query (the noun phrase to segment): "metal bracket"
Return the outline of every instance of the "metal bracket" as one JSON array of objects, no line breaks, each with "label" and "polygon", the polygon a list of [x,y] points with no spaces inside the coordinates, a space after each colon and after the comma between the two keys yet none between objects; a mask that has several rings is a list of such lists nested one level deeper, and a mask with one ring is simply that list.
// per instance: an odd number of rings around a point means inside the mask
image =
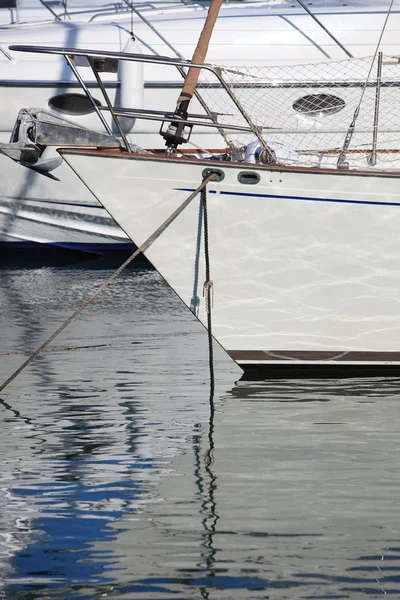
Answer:
[{"label": "metal bracket", "polygon": [[85,129],[70,122],[59,118],[41,109],[29,108],[31,109],[21,109],[13,129],[9,143],[0,143],[0,153],[25,166],[44,172],[48,172],[58,167],[62,161],[61,156],[53,154],[51,158],[42,156],[47,146],[64,146],[111,147],[120,148],[121,144],[115,137]]}]

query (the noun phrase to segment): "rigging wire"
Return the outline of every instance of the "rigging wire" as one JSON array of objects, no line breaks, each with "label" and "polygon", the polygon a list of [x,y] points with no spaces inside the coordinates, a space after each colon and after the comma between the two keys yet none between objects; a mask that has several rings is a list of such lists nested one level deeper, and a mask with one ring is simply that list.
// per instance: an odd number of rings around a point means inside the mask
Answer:
[{"label": "rigging wire", "polygon": [[329,30],[317,17],[303,2],[302,0],[295,0],[311,17],[322,29],[326,33],[330,36],[333,41],[338,45],[349,58],[353,58],[353,55],[347,49]]},{"label": "rigging wire", "polygon": [[133,27],[133,14],[134,14],[131,6],[130,18],[131,16],[131,31],[130,31],[132,38],[134,38]]},{"label": "rigging wire", "polygon": [[362,90],[359,102],[354,112],[352,121],[348,129],[343,145],[342,149],[337,162],[337,168],[346,168],[349,166],[345,161],[346,153],[349,147],[355,128],[356,123],[368,83],[380,46],[383,36],[394,2],[394,0],[391,0],[387,14],[382,29],[368,73]]}]

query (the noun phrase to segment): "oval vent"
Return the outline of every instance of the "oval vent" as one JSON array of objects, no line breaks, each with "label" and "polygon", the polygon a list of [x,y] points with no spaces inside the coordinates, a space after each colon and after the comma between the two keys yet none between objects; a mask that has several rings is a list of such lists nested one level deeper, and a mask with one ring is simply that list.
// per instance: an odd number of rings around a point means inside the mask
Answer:
[{"label": "oval vent", "polygon": [[334,114],[342,110],[345,106],[345,100],[331,94],[321,93],[319,94],[312,94],[304,96],[296,100],[293,104],[293,108],[298,112],[314,116],[322,116]]},{"label": "oval vent", "polygon": [[[65,114],[74,115],[86,115],[94,112],[95,110],[90,100],[86,95],[75,93],[66,93],[64,94],[58,95],[51,98],[48,103],[51,108]],[[100,102],[95,99],[96,106],[100,106]]]}]

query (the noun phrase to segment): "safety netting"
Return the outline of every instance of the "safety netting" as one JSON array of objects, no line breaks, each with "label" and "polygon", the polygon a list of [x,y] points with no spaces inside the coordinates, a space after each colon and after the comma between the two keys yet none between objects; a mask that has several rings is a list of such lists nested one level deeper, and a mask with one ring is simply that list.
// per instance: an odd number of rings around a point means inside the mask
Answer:
[{"label": "safety netting", "polygon": [[224,129],[227,138],[233,146],[243,146],[255,139],[255,135],[274,148],[281,147],[287,149],[293,160],[305,164],[336,165],[352,122],[354,127],[345,159],[351,168],[365,168],[396,169],[400,163],[399,143],[400,135],[400,70],[399,57],[385,57],[378,54],[375,58],[351,59],[343,61],[283,66],[273,66],[213,67],[214,71],[201,70],[198,89],[203,99],[219,123],[241,126],[251,131],[233,131]]}]

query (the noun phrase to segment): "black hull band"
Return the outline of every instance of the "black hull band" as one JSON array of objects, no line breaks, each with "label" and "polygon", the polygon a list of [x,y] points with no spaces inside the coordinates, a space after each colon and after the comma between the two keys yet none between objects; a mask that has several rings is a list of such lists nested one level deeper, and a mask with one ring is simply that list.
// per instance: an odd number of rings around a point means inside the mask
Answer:
[{"label": "black hull band", "polygon": [[289,361],[284,363],[254,364],[238,364],[244,371],[240,381],[256,381],[272,379],[334,379],[357,378],[392,377],[400,378],[400,364],[348,364],[342,362],[325,364],[324,363],[316,364],[296,363]]}]

